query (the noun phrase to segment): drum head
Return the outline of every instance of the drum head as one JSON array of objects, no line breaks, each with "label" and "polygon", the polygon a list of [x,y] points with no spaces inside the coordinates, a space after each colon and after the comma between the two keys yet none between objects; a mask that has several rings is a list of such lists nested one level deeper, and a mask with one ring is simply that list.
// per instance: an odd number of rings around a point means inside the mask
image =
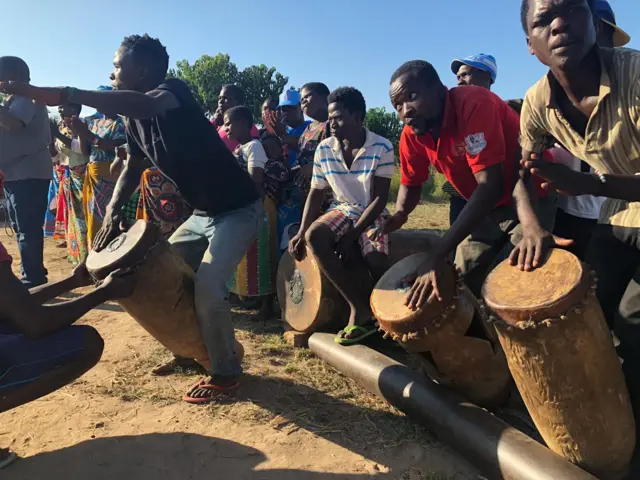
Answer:
[{"label": "drum head", "polygon": [[508,323],[514,324],[520,321],[538,321],[562,315],[584,298],[590,285],[584,267],[578,258],[569,252],[561,249],[551,249],[542,266],[530,272],[525,272],[513,266],[506,260],[497,266],[486,279],[483,288],[483,297],[488,307],[494,311]]},{"label": "drum head", "polygon": [[124,232],[116,238],[100,252],[91,251],[88,256],[86,263],[87,269],[95,278],[100,279],[106,278],[109,273],[120,268],[131,268],[143,260],[149,250],[162,236],[160,230],[153,224],[144,220],[138,220],[128,231]]},{"label": "drum head", "polygon": [[[283,313],[284,320],[296,331],[305,332],[314,331],[322,325],[327,319],[321,317],[321,303],[323,284],[319,267],[311,254],[308,250],[305,259],[299,263],[288,252],[284,253],[280,261],[277,274],[277,290],[278,300]],[[332,302],[327,297],[326,302]]]},{"label": "drum head", "polygon": [[447,307],[452,304],[457,290],[455,270],[453,266],[446,267],[440,286],[444,301],[440,302],[436,299],[431,300],[422,308],[414,311],[405,306],[405,298],[411,287],[419,266],[427,257],[428,253],[420,253],[406,257],[389,269],[377,283],[371,296],[371,307],[374,314],[383,329],[389,332],[400,334],[422,331],[440,318],[445,312]]}]

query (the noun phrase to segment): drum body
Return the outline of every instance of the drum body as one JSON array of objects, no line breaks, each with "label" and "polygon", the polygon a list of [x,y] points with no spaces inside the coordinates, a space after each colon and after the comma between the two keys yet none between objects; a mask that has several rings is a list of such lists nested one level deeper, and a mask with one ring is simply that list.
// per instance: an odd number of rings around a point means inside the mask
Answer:
[{"label": "drum body", "polygon": [[391,268],[378,282],[371,296],[372,310],[386,336],[398,341],[404,348],[420,360],[424,370],[431,378],[459,393],[477,404],[488,407],[498,406],[507,400],[510,378],[504,355],[481,318],[477,302],[470,291],[457,276],[454,266],[449,265],[440,283],[440,290],[444,297],[441,303],[436,299],[429,301],[423,308],[413,311],[404,305],[404,299],[411,285],[405,279],[414,276],[418,267],[428,255],[423,253],[404,258]]},{"label": "drum body", "polygon": [[[283,318],[293,330],[309,333],[334,325],[343,325],[349,317],[349,308],[342,296],[321,271],[313,255],[307,249],[307,255],[302,262],[295,261],[288,252],[283,255],[278,267],[277,278],[277,290],[278,300],[283,313]],[[390,257],[389,261],[391,265],[411,254],[427,250],[439,236],[432,233],[422,231],[402,230],[391,234],[389,239]],[[374,286],[363,259],[354,254],[355,261],[348,268],[352,278],[360,287],[364,299],[368,299]]]},{"label": "drum body", "polygon": [[635,423],[622,371],[602,312],[594,293],[595,281],[576,257],[566,251],[554,249],[542,267],[532,272],[523,272],[503,262],[486,279],[483,289],[484,298],[507,358],[510,370],[530,414],[549,448],[602,479],[621,478],[629,465],[635,446]]},{"label": "drum body", "polygon": [[[195,278],[193,270],[178,256],[173,252],[170,245],[156,226],[140,219],[132,228],[115,239],[102,252],[90,252],[87,261],[87,269],[98,280],[104,279],[111,272],[120,268],[134,268],[138,277],[134,291],[130,297],[118,300],[117,303],[160,343],[176,355],[194,359],[209,370],[210,364],[208,354],[201,334],[196,315],[194,292]],[[243,353],[241,345],[236,342],[236,354],[241,357]]]}]

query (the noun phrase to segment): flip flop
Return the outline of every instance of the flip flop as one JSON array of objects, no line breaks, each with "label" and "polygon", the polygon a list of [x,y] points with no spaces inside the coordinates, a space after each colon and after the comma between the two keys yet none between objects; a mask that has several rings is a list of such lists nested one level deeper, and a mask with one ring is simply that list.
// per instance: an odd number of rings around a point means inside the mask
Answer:
[{"label": "flip flop", "polygon": [[224,395],[228,395],[234,392],[239,386],[239,381],[225,387],[217,385],[205,383],[205,379],[202,379],[189,390],[190,392],[197,388],[213,391],[211,395],[207,397],[192,397],[187,394],[183,396],[183,401],[192,404],[201,405],[210,403],[220,396]]},{"label": "flip flop", "polygon": [[[334,339],[335,342],[341,345],[352,345],[360,342],[366,338],[377,333],[378,331],[376,327],[373,324],[365,326],[357,325],[347,327],[339,332]],[[354,332],[359,333],[356,337],[349,338],[343,337]]]},{"label": "flip flop", "polygon": [[2,469],[8,466],[14,462],[17,458],[16,454],[12,451],[8,449],[0,449],[0,469]]}]

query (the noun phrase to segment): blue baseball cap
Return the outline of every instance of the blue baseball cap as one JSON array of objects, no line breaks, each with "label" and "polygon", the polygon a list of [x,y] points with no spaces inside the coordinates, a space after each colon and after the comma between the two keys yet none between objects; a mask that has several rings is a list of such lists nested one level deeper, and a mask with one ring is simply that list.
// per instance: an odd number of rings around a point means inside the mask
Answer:
[{"label": "blue baseball cap", "polygon": [[596,0],[595,5],[595,14],[600,20],[614,29],[613,42],[613,47],[620,47],[625,45],[630,42],[631,39],[629,34],[617,26],[615,16],[611,6],[607,0]]},{"label": "blue baseball cap", "polygon": [[99,91],[109,91],[113,90],[113,87],[111,86],[101,85],[97,87],[98,92]]},{"label": "blue baseball cap", "polygon": [[465,65],[490,73],[492,80],[495,82],[497,75],[497,63],[495,59],[492,55],[478,54],[459,59],[452,60],[451,69],[455,76],[456,75],[461,66]]},{"label": "blue baseball cap", "polygon": [[301,101],[300,93],[296,90],[289,90],[284,91],[280,98],[279,107],[288,106],[293,106],[300,105]]}]

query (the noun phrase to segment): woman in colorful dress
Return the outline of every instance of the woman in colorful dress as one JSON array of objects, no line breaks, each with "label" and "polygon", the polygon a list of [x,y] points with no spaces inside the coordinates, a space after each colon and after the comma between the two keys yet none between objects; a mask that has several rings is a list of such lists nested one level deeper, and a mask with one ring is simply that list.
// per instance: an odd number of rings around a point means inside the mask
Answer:
[{"label": "woman in colorful dress", "polygon": [[[87,233],[87,244],[90,251],[95,236],[101,228],[108,204],[111,200],[117,179],[111,172],[111,166],[116,157],[116,150],[126,142],[126,134],[123,120],[116,115],[101,112],[100,117],[92,119],[88,126],[91,137],[91,145],[90,160],[86,170],[83,194],[83,203],[86,217]],[[102,86],[98,90],[111,90],[111,87]]]},{"label": "woman in colorful dress", "polygon": [[58,196],[58,206],[56,214],[56,228],[65,231],[68,251],[68,258],[70,262],[76,264],[84,262],[88,254],[87,241],[87,232],[83,201],[83,189],[86,170],[90,152],[90,137],[85,124],[79,117],[81,110],[81,105],[69,104],[59,108],[59,113],[61,117],[60,129],[53,132],[56,139],[56,148],[61,156],[60,162],[65,168]]},{"label": "woman in colorful dress", "polygon": [[[258,140],[252,138],[251,129],[253,122],[251,111],[246,106],[239,106],[228,110],[225,114],[224,127],[229,138],[238,141],[239,145],[234,153],[241,166],[247,170],[258,188],[264,194],[263,201],[265,217],[257,238],[238,266],[234,278],[230,280],[229,285],[231,292],[243,298],[252,297],[261,299],[260,318],[265,321],[272,316],[274,299],[276,290],[276,276],[278,260],[277,219],[277,205],[282,187],[288,178],[288,168],[282,160],[282,145],[278,137],[266,134],[262,139],[264,145]],[[269,150],[271,158],[265,153],[265,148]]]},{"label": "woman in colorful dress", "polygon": [[[56,229],[56,219],[58,204],[58,196],[60,189],[60,185],[64,176],[65,170],[65,166],[60,164],[60,155],[55,146],[55,139],[52,139],[49,149],[52,160],[52,164],[53,174],[49,189],[47,208],[45,215],[44,226],[44,236],[47,238],[61,239],[64,241],[66,237],[66,233]],[[54,121],[51,126],[53,130],[59,128]],[[62,246],[67,247],[63,242]]]}]

